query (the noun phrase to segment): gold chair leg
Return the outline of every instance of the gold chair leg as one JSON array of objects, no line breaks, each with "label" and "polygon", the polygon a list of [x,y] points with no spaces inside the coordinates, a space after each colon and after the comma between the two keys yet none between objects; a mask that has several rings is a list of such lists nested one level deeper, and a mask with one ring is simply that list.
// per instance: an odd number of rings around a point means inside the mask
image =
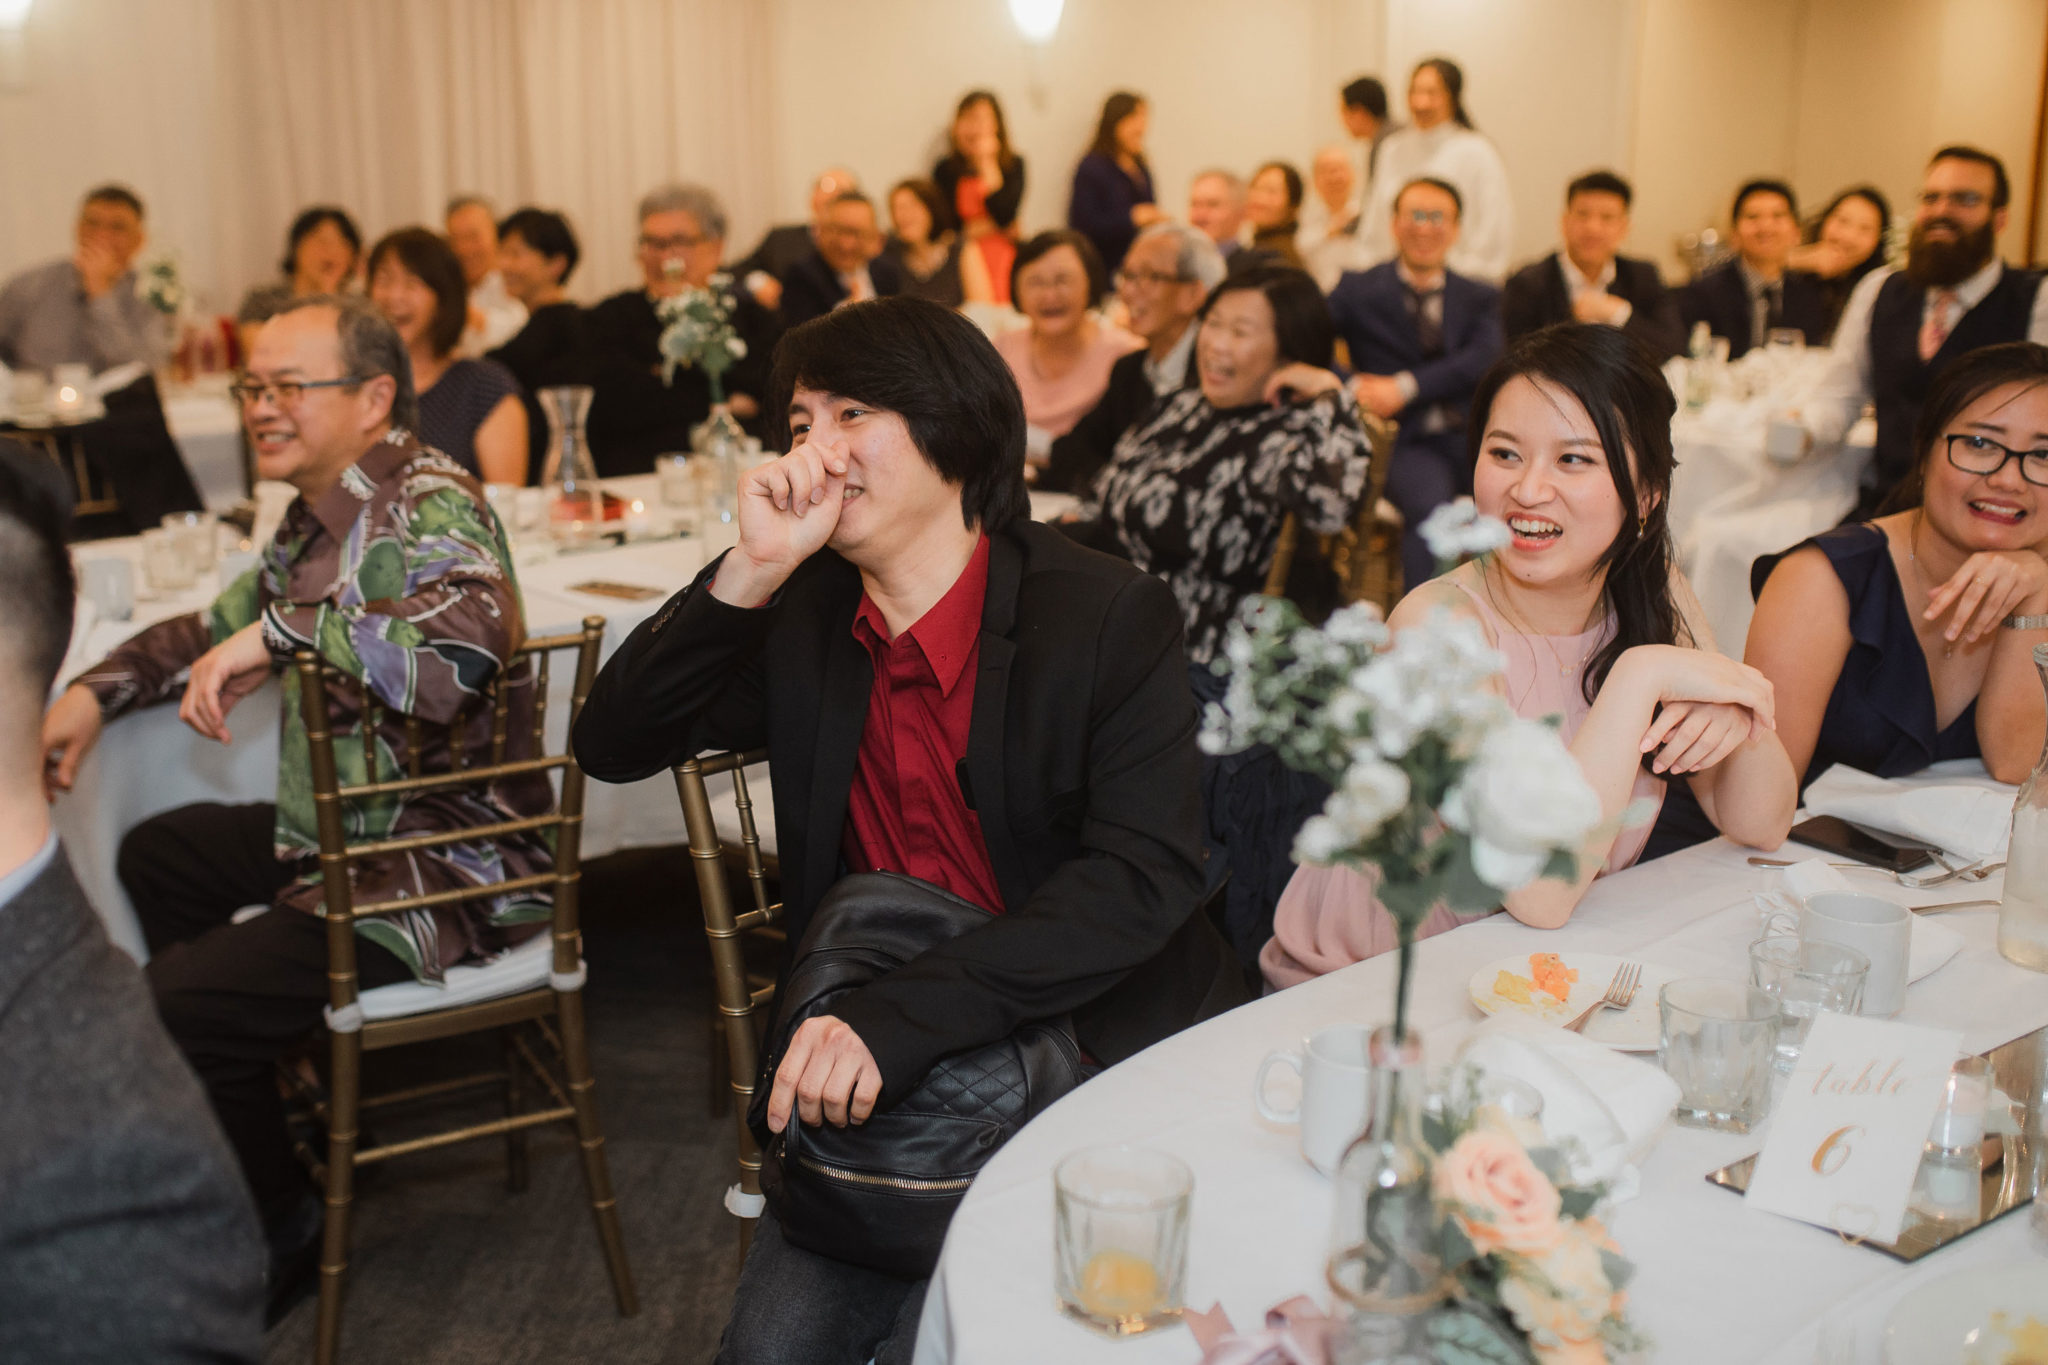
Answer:
[{"label": "gold chair leg", "polygon": [[316,1337],[316,1365],[332,1365],[337,1359],[350,1236],[350,1223],[359,1117],[361,1047],[359,1033],[337,1031],[330,1034],[332,1058],[328,1123],[328,1147],[324,1186],[324,1213]]},{"label": "gold chair leg", "polygon": [[[504,1088],[505,1115],[509,1118],[521,1114],[524,1104],[524,1086],[523,1061],[515,1044],[514,1027],[499,1030],[506,1077]],[[507,1189],[512,1192],[523,1192],[528,1188],[527,1129],[521,1128],[507,1131]]]},{"label": "gold chair leg", "polygon": [[621,1315],[630,1317],[638,1312],[638,1301],[625,1249],[597,1115],[580,992],[556,992],[556,1001],[562,1036],[562,1050],[591,1206]]},{"label": "gold chair leg", "polygon": [[709,1084],[707,1110],[710,1118],[721,1118],[727,1113],[730,1102],[730,1065],[726,1035],[726,1021],[714,1002],[709,1015]]}]

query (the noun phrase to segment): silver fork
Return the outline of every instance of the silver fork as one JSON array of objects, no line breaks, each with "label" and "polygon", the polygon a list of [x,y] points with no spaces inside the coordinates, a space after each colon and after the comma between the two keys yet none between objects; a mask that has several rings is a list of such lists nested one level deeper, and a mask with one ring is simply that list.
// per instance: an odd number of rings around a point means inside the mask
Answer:
[{"label": "silver fork", "polygon": [[1582,1033],[1585,1025],[1595,1013],[1604,1008],[1626,1009],[1631,1003],[1640,983],[1641,965],[1624,962],[1617,970],[1604,995],[1574,1019],[1564,1026],[1567,1030]]}]

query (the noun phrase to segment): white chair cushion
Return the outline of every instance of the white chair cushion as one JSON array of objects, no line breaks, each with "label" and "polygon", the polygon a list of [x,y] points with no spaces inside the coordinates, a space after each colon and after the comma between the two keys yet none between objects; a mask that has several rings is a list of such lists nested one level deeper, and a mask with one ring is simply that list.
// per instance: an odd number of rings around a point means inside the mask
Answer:
[{"label": "white chair cushion", "polygon": [[452,1008],[525,991],[548,983],[552,965],[552,935],[545,932],[483,964],[460,964],[448,970],[443,986],[412,980],[363,991],[358,998],[364,1017],[371,1020],[398,1018]]},{"label": "white chair cushion", "polygon": [[[758,764],[746,770],[747,788],[753,807],[753,819],[763,854],[773,855],[777,852],[775,816],[768,765]],[[729,773],[718,773],[706,779],[706,789],[713,811],[715,827],[722,840],[736,847],[741,843],[741,831],[732,793],[732,779]]]}]

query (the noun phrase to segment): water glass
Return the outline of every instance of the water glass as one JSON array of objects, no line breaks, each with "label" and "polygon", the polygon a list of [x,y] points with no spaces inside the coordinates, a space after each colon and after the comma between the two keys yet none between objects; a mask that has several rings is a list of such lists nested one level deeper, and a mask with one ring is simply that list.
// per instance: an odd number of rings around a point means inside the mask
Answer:
[{"label": "water glass", "polygon": [[198,571],[194,562],[189,538],[181,531],[161,528],[144,531],[141,538],[144,571],[150,585],[159,595],[192,589],[196,581]]},{"label": "water glass", "polygon": [[1746,983],[1702,978],[1680,978],[1665,985],[1659,992],[1660,1028],[1659,1062],[1681,1089],[1676,1118],[1683,1125],[1747,1134],[1768,1113],[1779,1004],[1768,992]]},{"label": "water glass", "polygon": [[689,537],[698,533],[701,510],[701,496],[697,469],[688,455],[679,453],[657,455],[655,462],[659,500],[670,512],[672,522],[678,534]]},{"label": "water glass", "polygon": [[1789,1074],[1795,1067],[1814,1017],[1823,1012],[1853,1014],[1859,1011],[1869,970],[1869,958],[1853,947],[1819,940],[1806,940],[1788,934],[1757,939],[1749,949],[1750,984],[1767,992],[1776,1002],[1778,1020],[1773,1065],[1780,1074]]},{"label": "water glass", "polygon": [[128,621],[132,615],[136,596],[135,566],[132,560],[121,554],[79,559],[77,566],[77,577],[81,594],[94,605],[96,619],[107,621]]},{"label": "water glass", "polygon": [[715,522],[722,526],[736,526],[738,488],[741,471],[736,452],[727,451],[703,454],[692,458],[697,479],[703,519],[706,523]]},{"label": "water glass", "polygon": [[1180,1159],[1156,1150],[1121,1145],[1085,1148],[1062,1159],[1054,1171],[1055,1217],[1054,1243],[1056,1292],[1065,1313],[1109,1336],[1135,1335],[1176,1321],[1184,1310],[1193,1173]]}]

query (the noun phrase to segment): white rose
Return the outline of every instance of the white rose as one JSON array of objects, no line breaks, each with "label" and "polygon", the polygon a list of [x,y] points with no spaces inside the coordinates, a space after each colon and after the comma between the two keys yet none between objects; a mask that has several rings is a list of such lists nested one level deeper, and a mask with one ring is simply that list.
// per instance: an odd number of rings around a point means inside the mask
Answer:
[{"label": "white rose", "polygon": [[1468,497],[1438,506],[1425,520],[1419,529],[1434,558],[1441,563],[1457,561],[1465,556],[1487,553],[1505,546],[1510,538],[1506,524],[1494,518],[1482,516]]},{"label": "white rose", "polygon": [[738,336],[734,336],[727,341],[727,350],[731,357],[735,359],[744,358],[747,353],[747,346],[744,340]]},{"label": "white rose", "polygon": [[1515,718],[1489,732],[1443,808],[1446,821],[1470,835],[1474,868],[1486,883],[1504,892],[1514,891],[1536,879],[1555,850],[1576,850],[1601,819],[1601,804],[1556,730],[1545,723]]},{"label": "white rose", "polygon": [[1407,805],[1411,792],[1410,778],[1405,771],[1370,751],[1360,753],[1346,773],[1338,797],[1344,801],[1346,817],[1367,837]]}]

